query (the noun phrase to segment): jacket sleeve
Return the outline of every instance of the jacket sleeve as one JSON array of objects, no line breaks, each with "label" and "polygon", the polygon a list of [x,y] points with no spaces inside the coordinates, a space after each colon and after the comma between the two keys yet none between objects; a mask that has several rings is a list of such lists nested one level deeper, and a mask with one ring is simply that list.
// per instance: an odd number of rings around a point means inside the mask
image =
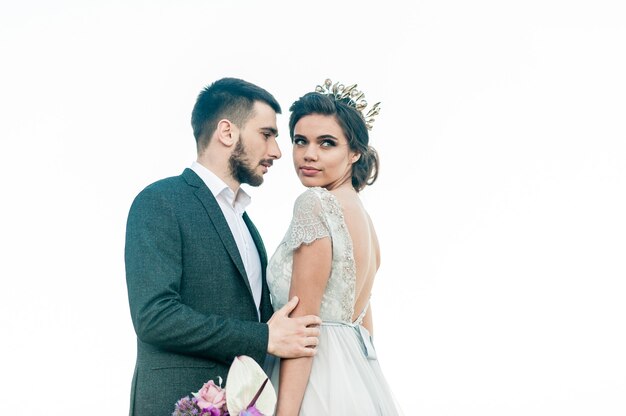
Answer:
[{"label": "jacket sleeve", "polygon": [[263,323],[234,319],[224,316],[202,314],[181,302],[180,287],[182,272],[182,245],[181,234],[175,212],[170,202],[157,190],[148,187],[138,195],[131,207],[127,223],[125,253],[126,277],[132,321],[138,338],[142,341],[172,352],[201,357],[229,365],[236,355],[248,355],[260,363],[264,362],[268,341],[268,325]]}]

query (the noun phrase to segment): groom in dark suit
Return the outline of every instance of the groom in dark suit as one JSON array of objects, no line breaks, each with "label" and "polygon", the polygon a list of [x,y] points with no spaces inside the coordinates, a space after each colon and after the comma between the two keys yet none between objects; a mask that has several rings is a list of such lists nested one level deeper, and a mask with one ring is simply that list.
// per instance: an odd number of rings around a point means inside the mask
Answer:
[{"label": "groom in dark suit", "polygon": [[262,365],[267,353],[284,358],[313,356],[317,344],[319,317],[289,318],[297,303],[296,297],[275,314],[271,305],[265,275],[267,256],[260,235],[244,210],[251,200],[239,184],[260,185],[266,172],[281,155],[277,142],[276,114],[281,112],[280,106],[272,95],[260,87],[239,79],[225,78],[213,83],[199,94],[192,113],[192,125],[197,145],[197,160],[179,176],[161,180],[145,188],[134,200],[128,216],[125,253],[126,275],[131,316],[137,336],[137,358],[132,385],[130,414],[151,416],[171,414],[178,399],[200,389],[207,380],[225,379],[235,355],[249,355]]}]

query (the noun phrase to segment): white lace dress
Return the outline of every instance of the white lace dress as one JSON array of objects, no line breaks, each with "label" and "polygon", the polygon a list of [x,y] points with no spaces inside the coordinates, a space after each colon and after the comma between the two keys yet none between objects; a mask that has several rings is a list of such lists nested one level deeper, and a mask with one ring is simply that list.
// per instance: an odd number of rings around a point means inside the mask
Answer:
[{"label": "white lace dress", "polygon": [[[300,412],[300,416],[339,415],[380,415],[391,416],[399,414],[391,393],[382,373],[368,331],[360,325],[366,310],[362,311],[358,319],[352,323],[354,313],[356,273],[352,242],[345,223],[341,207],[335,196],[323,188],[309,188],[295,202],[293,219],[283,240],[269,262],[267,277],[274,308],[278,309],[288,302],[293,260],[293,251],[302,244],[309,244],[317,239],[330,237],[332,241],[332,270],[321,303],[320,316],[323,321],[317,354],[313,360],[312,369]],[[279,364],[268,369],[273,386],[279,387]]]}]

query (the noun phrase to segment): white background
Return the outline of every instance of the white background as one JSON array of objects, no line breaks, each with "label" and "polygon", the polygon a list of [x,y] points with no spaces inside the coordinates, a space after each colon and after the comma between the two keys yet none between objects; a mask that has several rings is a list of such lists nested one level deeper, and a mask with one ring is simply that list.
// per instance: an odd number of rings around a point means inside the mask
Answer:
[{"label": "white background", "polygon": [[127,415],[136,343],[128,311],[123,260],[125,220],[132,199],[147,183],[182,172],[196,157],[189,118],[196,95],[205,85],[224,76],[240,77],[269,89],[284,106],[279,123],[283,159],[274,165],[261,188],[248,188],[254,199],[250,212],[272,253],[287,227],[293,200],[303,189],[292,171],[287,124],[289,104],[327,77],[361,87],[370,101],[384,102],[372,134],[372,144],[379,150],[382,162],[379,182],[361,194],[377,227],[384,257],[373,295],[377,347],[383,369],[406,415],[626,415],[626,192],[626,16],[618,1],[332,1],[302,2],[276,1],[105,1],[1,2],[0,11],[0,62],[1,293],[0,400],[4,413],[40,409],[49,414]]}]

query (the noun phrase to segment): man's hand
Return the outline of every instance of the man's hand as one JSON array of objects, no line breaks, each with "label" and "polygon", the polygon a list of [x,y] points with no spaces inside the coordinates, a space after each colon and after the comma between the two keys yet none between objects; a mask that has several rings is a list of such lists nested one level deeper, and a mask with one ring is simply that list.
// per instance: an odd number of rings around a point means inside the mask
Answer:
[{"label": "man's hand", "polygon": [[279,310],[274,313],[268,322],[269,332],[268,353],[283,358],[289,358],[310,357],[315,355],[320,331],[317,327],[321,324],[321,320],[318,316],[310,315],[290,319],[289,314],[294,310],[299,300],[295,295],[288,303]]}]

